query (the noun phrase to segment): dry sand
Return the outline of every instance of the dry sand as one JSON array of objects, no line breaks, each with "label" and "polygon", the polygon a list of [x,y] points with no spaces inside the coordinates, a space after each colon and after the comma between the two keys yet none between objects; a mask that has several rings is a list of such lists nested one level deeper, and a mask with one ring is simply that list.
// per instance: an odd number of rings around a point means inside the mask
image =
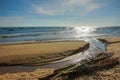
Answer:
[{"label": "dry sand", "polygon": [[0,75],[0,80],[38,80],[38,78],[48,76],[46,75],[52,74],[54,70],[52,69],[37,69],[36,71],[32,72],[26,72],[12,73],[14,74],[7,73],[3,75]]},{"label": "dry sand", "polygon": [[[38,78],[41,78],[47,76],[49,74],[53,73],[54,69],[38,69],[38,70],[31,72],[25,72],[13,73],[9,73],[0,75],[0,80],[38,80]],[[77,80],[120,80],[120,64],[116,65],[118,66],[115,66],[112,68],[106,70],[106,69],[101,70],[103,71],[97,71],[96,74],[88,75],[83,75],[81,76],[80,74]],[[50,54],[48,55],[52,55],[52,52],[53,51],[57,49],[58,49],[58,47],[63,50],[57,50],[59,51],[57,52],[61,51],[63,52],[67,50],[68,51],[74,50],[80,47],[81,47],[81,44],[78,42],[69,42],[66,44],[65,42],[61,42],[59,43],[44,43],[42,44],[46,44],[46,45],[46,46],[42,45],[41,42],[40,44],[22,44],[16,45],[15,46],[21,46],[21,49],[24,49],[25,52],[27,48],[25,46],[29,45],[31,47],[31,45],[35,45],[34,46],[35,48],[33,49],[31,48],[30,47],[31,51],[29,52],[33,53],[34,52],[33,50],[36,49],[40,49],[38,47],[43,46],[41,47],[45,47],[40,50],[42,50],[47,51],[45,50],[44,49],[48,46],[47,45],[48,44],[49,44],[48,48],[50,48],[53,50],[49,50],[52,51],[50,52],[48,51],[47,55],[49,52]],[[107,47],[107,51],[105,52],[113,52],[114,54],[113,58],[114,57],[116,57],[120,58],[120,39],[119,37],[117,38],[110,38],[106,40],[109,42]],[[14,50],[12,51],[16,50],[15,47],[11,45],[0,45],[1,46],[0,49],[0,53],[1,53],[1,49],[3,52],[8,52],[10,51],[6,51],[2,50],[3,49],[7,50],[11,49],[11,47],[13,48],[14,47]],[[5,54],[0,54],[2,55],[3,55],[5,58],[8,53]],[[18,47],[18,51],[14,51],[17,52],[19,52],[19,48]],[[85,44],[86,43],[82,44],[82,46],[85,45]],[[22,48],[22,45],[24,45],[24,48]],[[53,48],[51,48],[51,46],[52,44]],[[53,45],[53,44],[57,44],[54,46]],[[10,55],[14,55],[13,53]],[[20,53],[18,54],[22,54],[24,53]],[[119,61],[120,63],[120,59],[118,59]],[[36,45],[38,46],[36,47],[35,46]],[[54,55],[56,53],[55,51]],[[25,53],[28,54],[30,53]],[[57,48],[55,47],[57,46]],[[40,54],[42,54],[41,52]],[[36,53],[36,50],[35,51]],[[39,50],[38,51],[39,53]]]}]

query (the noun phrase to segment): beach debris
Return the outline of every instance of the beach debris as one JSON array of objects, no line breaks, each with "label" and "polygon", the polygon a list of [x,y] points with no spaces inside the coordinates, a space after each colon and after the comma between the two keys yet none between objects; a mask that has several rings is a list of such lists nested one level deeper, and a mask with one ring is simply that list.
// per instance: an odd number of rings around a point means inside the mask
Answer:
[{"label": "beach debris", "polygon": [[106,49],[106,45],[107,44],[103,43],[95,38],[85,38],[85,41],[88,42],[89,42],[89,46],[88,50],[84,51],[86,52],[81,52],[74,55],[70,56],[58,61],[52,62],[55,63],[61,63],[63,64],[61,68],[60,66],[59,69],[56,69],[53,74],[50,75],[43,79],[38,79],[41,80],[61,80],[59,79],[61,75],[63,75],[74,72],[79,70],[80,71],[84,69],[91,68],[89,67],[93,66],[99,62],[106,59],[111,57],[113,54],[114,53],[104,53],[104,52]]}]

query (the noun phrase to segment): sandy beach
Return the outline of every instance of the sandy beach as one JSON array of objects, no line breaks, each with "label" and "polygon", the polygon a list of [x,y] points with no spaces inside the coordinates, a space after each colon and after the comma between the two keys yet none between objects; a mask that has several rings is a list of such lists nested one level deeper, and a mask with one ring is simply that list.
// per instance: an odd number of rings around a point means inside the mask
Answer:
[{"label": "sandy beach", "polygon": [[38,42],[34,43],[24,43],[18,44],[20,43],[16,44],[0,44],[0,53],[1,51],[0,57],[14,55],[18,55],[33,54],[51,54],[63,52],[71,50],[71,51],[76,49],[80,47],[83,47],[86,43],[82,41],[80,42],[76,42],[78,41],[73,42],[67,41],[69,42],[48,42],[44,43],[46,42],[41,43],[43,42],[37,43]]},{"label": "sandy beach", "polygon": [[[79,49],[79,51],[83,51],[84,50],[86,45],[88,45],[88,43],[75,41],[76,42],[60,42],[42,43],[36,43],[18,44],[1,44],[0,47],[0,64],[1,66],[8,65],[40,65],[46,63],[50,61],[52,61],[63,58],[67,56],[71,55],[76,51]],[[25,72],[11,73],[1,74],[0,76],[0,80],[38,80],[38,78],[41,78],[46,76],[52,73],[53,73],[54,69],[37,69],[37,70],[30,72]],[[120,78],[120,66],[119,64],[109,69],[104,69],[101,71],[97,71],[97,74],[89,75],[79,75],[78,80],[119,80]],[[113,57],[116,58],[120,58],[120,38],[118,37],[114,37],[113,38],[109,38],[105,39],[108,41],[107,49],[108,50],[104,52],[110,53],[114,53]],[[120,63],[120,59],[118,59],[119,61]]]},{"label": "sandy beach", "polygon": [[63,58],[70,55],[75,51],[80,48],[82,49],[80,50],[84,50],[81,48],[83,47],[88,43],[82,42],[84,41],[80,42],[76,42],[77,41],[73,42],[54,42],[38,43],[34,43],[18,44],[1,44],[0,47],[0,65],[15,65],[19,64],[26,65],[38,65],[43,64],[47,62],[54,61],[54,60]]}]

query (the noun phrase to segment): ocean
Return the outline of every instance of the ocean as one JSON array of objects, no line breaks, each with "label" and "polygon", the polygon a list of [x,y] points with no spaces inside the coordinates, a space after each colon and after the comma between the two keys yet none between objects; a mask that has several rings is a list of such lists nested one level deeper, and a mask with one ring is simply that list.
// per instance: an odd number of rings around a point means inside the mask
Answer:
[{"label": "ocean", "polygon": [[83,40],[84,37],[120,37],[120,26],[116,26],[118,27],[0,27],[0,44],[18,43],[37,42],[41,42],[58,41],[76,41]]}]

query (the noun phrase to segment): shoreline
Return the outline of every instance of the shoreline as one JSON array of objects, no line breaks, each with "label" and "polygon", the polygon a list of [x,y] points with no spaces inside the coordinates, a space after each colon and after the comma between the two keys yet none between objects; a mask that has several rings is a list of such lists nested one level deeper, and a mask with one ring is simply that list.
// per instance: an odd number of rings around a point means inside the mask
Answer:
[{"label": "shoreline", "polygon": [[37,40],[39,41],[27,41],[19,42],[15,42],[11,43],[13,42],[4,43],[0,43],[0,45],[16,45],[19,44],[17,45],[22,44],[31,44],[44,43],[50,43],[63,42],[84,42],[84,40],[45,40],[41,41]]}]

